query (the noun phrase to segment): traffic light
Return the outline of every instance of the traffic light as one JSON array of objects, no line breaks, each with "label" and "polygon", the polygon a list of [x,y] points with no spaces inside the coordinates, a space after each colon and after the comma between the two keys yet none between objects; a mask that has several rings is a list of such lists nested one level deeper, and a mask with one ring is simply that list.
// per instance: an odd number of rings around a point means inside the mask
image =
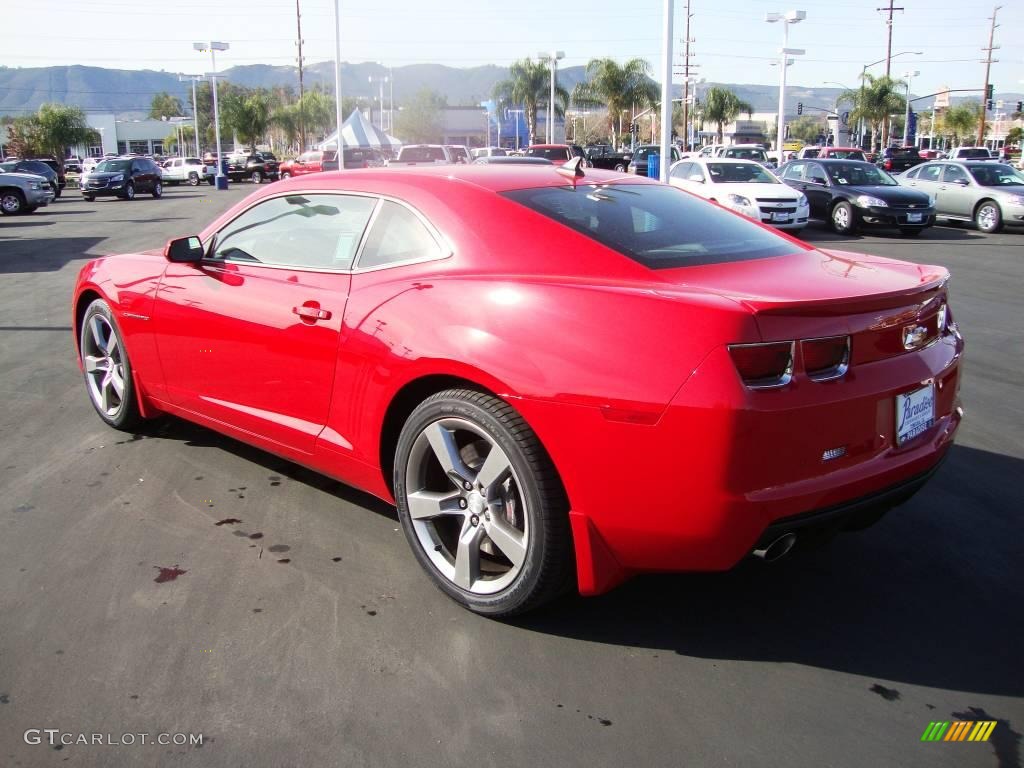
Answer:
[{"label": "traffic light", "polygon": [[994,108],[994,103],[992,99],[988,99],[986,102],[986,109],[991,112]]},{"label": "traffic light", "polygon": [[986,100],[991,101],[994,99],[994,85],[990,83],[987,87],[986,96]]},{"label": "traffic light", "polygon": [[802,102],[798,102],[797,109],[797,114],[802,116],[803,112],[803,106]]},{"label": "traffic light", "polygon": [[1018,113],[1024,112],[1024,101],[1018,101],[1016,104],[1016,110],[1014,110]]}]

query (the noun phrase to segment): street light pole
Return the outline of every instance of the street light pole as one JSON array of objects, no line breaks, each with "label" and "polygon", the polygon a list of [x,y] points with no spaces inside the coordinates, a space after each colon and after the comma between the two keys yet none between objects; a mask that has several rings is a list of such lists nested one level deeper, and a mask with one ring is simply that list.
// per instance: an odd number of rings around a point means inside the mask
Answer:
[{"label": "street light pole", "polygon": [[660,176],[660,182],[668,183],[671,160],[672,87],[673,63],[672,53],[673,49],[673,41],[672,37],[674,4],[673,0],[664,0],[663,31],[663,44],[662,48],[663,64],[662,91],[661,97]]},{"label": "street light pole", "polygon": [[[867,69],[884,61],[888,61],[904,55],[922,55],[923,51],[903,51],[867,64],[863,65],[862,70],[860,93],[860,98],[861,104],[863,103]],[[864,117],[861,116],[860,121],[859,134],[859,145],[863,150],[863,139],[866,132],[866,125]],[[877,137],[872,136],[872,145]]]},{"label": "street light pole", "polygon": [[196,75],[179,75],[179,82],[183,82],[187,80],[191,80],[192,86],[192,101],[193,111],[194,133],[196,152],[196,157],[202,158],[199,141],[197,103],[196,86],[196,81],[202,79],[202,76]]},{"label": "street light pole", "polygon": [[783,13],[774,12],[766,14],[765,20],[769,23],[782,22],[784,31],[784,41],[783,46],[780,50],[781,60],[779,65],[780,70],[779,108],[777,124],[777,136],[776,141],[779,167],[785,162],[784,154],[785,126],[785,93],[788,56],[793,55],[802,55],[806,52],[802,49],[792,49],[788,47],[788,26],[806,19],[806,12],[801,10],[790,10]]},{"label": "street light pole", "polygon": [[565,57],[564,51],[552,51],[550,52],[539,52],[538,58],[547,59],[549,63],[550,79],[550,93],[547,114],[547,130],[546,143],[553,144],[554,130],[555,92],[557,61]]},{"label": "street light pole", "polygon": [[198,51],[210,50],[211,59],[211,73],[209,73],[213,100],[216,146],[217,169],[216,174],[216,186],[218,190],[227,189],[226,179],[223,173],[221,149],[221,140],[217,86],[217,76],[215,55],[216,51],[226,51],[231,47],[225,42],[209,41],[211,42],[197,42],[193,44],[193,48]]},{"label": "street light pole", "polygon": [[334,0],[335,24],[335,89],[336,107],[335,111],[337,134],[337,149],[338,171],[344,171],[343,143],[341,131],[342,127],[342,102],[340,56],[340,23],[339,0]]},{"label": "street light pole", "polygon": [[906,101],[904,130],[903,137],[903,146],[908,146],[909,134],[910,100],[910,93],[911,83],[913,78],[921,74],[918,70],[904,72],[903,75],[907,82],[905,103]]}]

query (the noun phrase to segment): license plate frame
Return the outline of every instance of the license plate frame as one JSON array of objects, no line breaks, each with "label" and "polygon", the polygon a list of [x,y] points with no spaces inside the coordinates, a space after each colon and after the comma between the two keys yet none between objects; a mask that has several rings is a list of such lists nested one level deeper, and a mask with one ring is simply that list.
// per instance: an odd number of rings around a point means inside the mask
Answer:
[{"label": "license plate frame", "polygon": [[784,212],[772,212],[771,219],[773,223],[788,223],[791,218],[791,214]]},{"label": "license plate frame", "polygon": [[920,213],[908,213],[906,218],[908,223],[921,223],[923,219],[923,215]]},{"label": "license plate frame", "polygon": [[914,440],[933,426],[935,422],[935,383],[931,381],[925,385],[896,395],[894,399],[894,434],[897,447],[901,447]]}]

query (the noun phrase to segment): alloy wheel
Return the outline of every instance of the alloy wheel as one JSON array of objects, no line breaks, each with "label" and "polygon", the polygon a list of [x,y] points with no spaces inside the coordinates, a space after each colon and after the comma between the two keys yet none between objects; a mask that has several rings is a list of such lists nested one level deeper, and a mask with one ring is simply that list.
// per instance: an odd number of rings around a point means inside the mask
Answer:
[{"label": "alloy wheel", "polygon": [[837,230],[841,232],[847,231],[850,227],[851,212],[846,206],[840,205],[833,210],[833,221]]},{"label": "alloy wheel", "polygon": [[21,198],[14,192],[6,193],[0,198],[0,209],[7,214],[17,214],[21,209],[23,204]]},{"label": "alloy wheel", "polygon": [[436,570],[453,585],[473,594],[488,595],[499,592],[514,582],[526,559],[530,533],[525,499],[520,481],[507,454],[481,427],[462,418],[442,418],[427,425],[414,440],[405,469],[409,516],[418,542]]},{"label": "alloy wheel", "polygon": [[123,353],[116,334],[109,320],[101,314],[93,314],[82,331],[81,350],[90,396],[98,410],[111,418],[116,418],[124,404],[125,386]]},{"label": "alloy wheel", "polygon": [[995,206],[989,202],[979,208],[977,215],[977,224],[980,229],[985,232],[991,232],[997,228],[999,221],[999,213]]}]

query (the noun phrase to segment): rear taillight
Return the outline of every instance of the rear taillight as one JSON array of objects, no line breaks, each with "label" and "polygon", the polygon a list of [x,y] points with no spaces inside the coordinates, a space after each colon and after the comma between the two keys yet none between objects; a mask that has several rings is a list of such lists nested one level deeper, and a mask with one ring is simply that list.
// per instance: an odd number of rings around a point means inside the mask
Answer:
[{"label": "rear taillight", "polygon": [[779,387],[786,385],[792,379],[794,342],[787,341],[766,343],[731,345],[728,349],[736,368],[746,386],[757,389]]},{"label": "rear taillight", "polygon": [[803,360],[803,366],[809,378],[816,381],[822,381],[841,377],[845,374],[849,366],[850,354],[850,336],[838,336],[825,338],[805,340],[801,341],[801,349]]},{"label": "rear taillight", "polygon": [[885,171],[891,171],[893,167],[893,163],[890,159],[886,159],[883,166]]}]

